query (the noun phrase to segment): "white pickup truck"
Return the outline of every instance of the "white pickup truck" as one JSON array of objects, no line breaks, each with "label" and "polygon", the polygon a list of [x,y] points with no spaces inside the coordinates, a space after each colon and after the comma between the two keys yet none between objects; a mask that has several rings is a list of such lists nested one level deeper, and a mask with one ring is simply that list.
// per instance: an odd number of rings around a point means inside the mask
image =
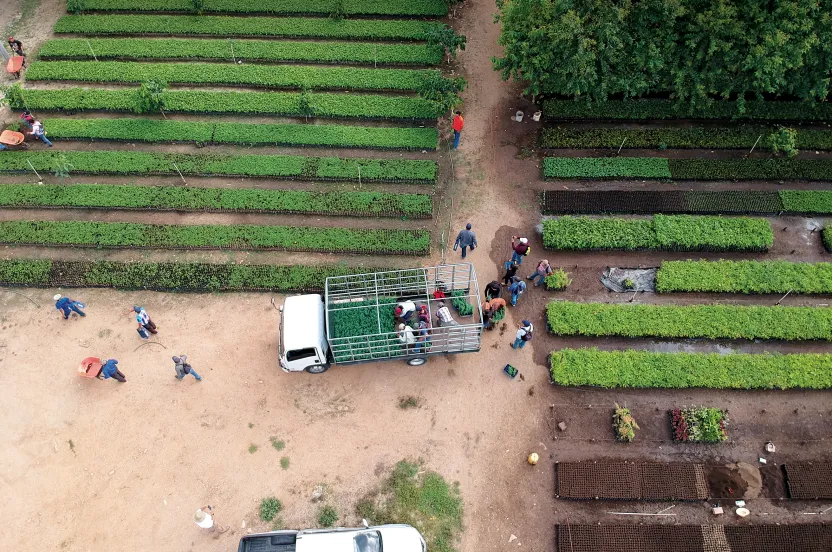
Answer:
[{"label": "white pickup truck", "polygon": [[[287,297],[280,309],[279,359],[282,369],[287,372],[323,373],[333,364],[353,364],[381,360],[401,359],[413,366],[423,365],[431,355],[479,351],[481,346],[482,316],[477,279],[473,264],[463,263],[392,271],[330,277],[326,279],[324,296],[313,294]],[[416,331],[418,316],[415,312],[407,323],[414,329],[412,343],[404,342],[397,332],[396,304],[411,300],[417,307],[426,306],[431,326],[423,332]],[[435,314],[443,302],[451,314],[451,319],[440,325]]]},{"label": "white pickup truck", "polygon": [[420,533],[410,525],[398,524],[376,526],[367,526],[360,528],[344,528],[295,531],[278,531],[244,536],[239,543],[238,552],[427,552],[426,544]]}]

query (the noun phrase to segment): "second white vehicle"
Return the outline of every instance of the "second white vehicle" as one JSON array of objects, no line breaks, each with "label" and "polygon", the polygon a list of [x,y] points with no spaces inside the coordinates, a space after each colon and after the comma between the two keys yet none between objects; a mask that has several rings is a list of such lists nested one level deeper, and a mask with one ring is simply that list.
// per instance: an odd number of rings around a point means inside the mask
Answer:
[{"label": "second white vehicle", "polygon": [[425,541],[419,532],[413,526],[402,524],[385,525],[354,528],[320,529],[296,531],[278,531],[244,536],[240,541],[238,552],[427,552]]}]

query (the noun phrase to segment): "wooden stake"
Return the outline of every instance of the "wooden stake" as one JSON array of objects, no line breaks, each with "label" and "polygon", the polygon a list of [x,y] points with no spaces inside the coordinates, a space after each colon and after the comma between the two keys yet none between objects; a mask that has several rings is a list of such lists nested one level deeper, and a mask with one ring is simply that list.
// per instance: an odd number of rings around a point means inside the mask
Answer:
[{"label": "wooden stake", "polygon": [[89,40],[86,40],[86,42],[96,62],[98,62],[99,61],[93,49]]},{"label": "wooden stake", "polygon": [[622,148],[625,143],[627,138],[625,137],[620,146],[617,152],[617,155],[619,155]]},{"label": "wooden stake", "polygon": [[779,301],[774,304],[776,305],[780,305],[783,300],[794,290],[790,289]]},{"label": "wooden stake", "polygon": [[176,163],[174,161],[173,165],[177,171],[184,184],[187,186],[187,183],[178,167]]},{"label": "wooden stake", "polygon": [[27,161],[27,162],[31,168],[35,173],[38,178],[38,179],[41,183],[43,179],[42,178],[34,167],[29,160],[28,158]]},{"label": "wooden stake", "polygon": [[763,135],[761,134],[755,142],[750,151],[749,154],[753,153],[754,150],[756,146],[759,142]]}]

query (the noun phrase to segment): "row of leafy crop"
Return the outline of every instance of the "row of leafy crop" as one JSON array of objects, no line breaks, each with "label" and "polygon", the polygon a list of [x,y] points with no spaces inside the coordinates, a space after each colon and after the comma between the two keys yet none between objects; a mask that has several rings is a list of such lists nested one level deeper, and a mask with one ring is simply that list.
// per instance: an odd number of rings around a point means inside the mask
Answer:
[{"label": "row of leafy crop", "polygon": [[110,287],[118,289],[147,289],[161,291],[259,291],[302,292],[323,290],[326,277],[378,271],[384,269],[335,265],[322,265],[318,266],[292,265],[287,266],[228,264],[120,262],[108,261],[58,261],[25,259],[21,260],[0,260],[0,285],[9,286],[46,287]]},{"label": "row of leafy crop", "polygon": [[0,221],[0,243],[6,244],[114,248],[133,247],[179,249],[203,249],[268,250],[382,254],[407,254],[424,255],[430,252],[430,233],[422,230],[397,230],[238,225],[191,225],[187,226],[77,221]]},{"label": "row of leafy crop", "polygon": [[348,16],[361,15],[405,16],[445,16],[448,12],[448,3],[444,0],[350,0],[346,2],[338,0],[206,0],[196,3],[192,0],[92,0],[67,0],[67,9],[72,13],[87,11],[111,11],[134,12],[140,11],[177,12],[264,14],[278,15],[299,14],[316,14]]},{"label": "row of leafy crop", "polygon": [[146,81],[162,81],[174,84],[187,84],[245,85],[274,88],[342,89],[355,90],[416,90],[432,70],[355,68],[282,65],[273,66],[253,65],[222,65],[210,63],[146,63],[107,61],[37,61],[27,70],[27,81],[74,81],[112,83],[140,83]]},{"label": "row of leafy crop", "polygon": [[[275,92],[250,92],[165,90],[160,94],[166,112],[226,114],[304,116],[311,110],[315,117],[385,119],[434,119],[440,114],[434,103],[418,97],[403,97],[363,94]],[[136,108],[136,90],[110,90],[90,88],[73,88],[57,90],[13,88],[8,98],[12,108],[67,112],[94,111],[133,112]]]},{"label": "row of leafy crop", "polygon": [[747,339],[806,340],[832,340],[832,309],[815,307],[710,305],[675,306],[671,305],[648,305],[556,302],[548,303],[546,310],[547,321],[550,332],[557,335],[606,336],[668,338]]},{"label": "row of leafy crop", "polygon": [[768,220],[756,218],[729,218],[713,216],[656,215],[650,219],[599,218],[566,216],[543,221],[543,243],[545,248],[557,250],[659,250],[690,251],[765,251],[773,245],[773,232]]},{"label": "row of leafy crop", "polygon": [[219,176],[219,175],[319,180],[360,180],[368,182],[419,183],[435,183],[437,169],[435,161],[396,159],[326,158],[271,155],[165,154],[144,152],[109,151],[19,152],[5,151],[0,158],[0,172],[29,172],[33,168],[39,171],[55,170],[56,165],[66,166],[72,172],[86,174],[175,175],[181,174]]},{"label": "row of leafy crop", "polygon": [[543,103],[543,110],[546,117],[552,120],[646,120],[681,119],[744,120],[767,121],[832,121],[832,105],[828,102],[770,101],[745,101],[740,104],[734,101],[715,101],[694,110],[677,110],[674,101],[661,99],[644,99],[637,100],[593,102],[566,100],[548,100]]},{"label": "row of leafy crop", "polygon": [[277,62],[359,63],[389,65],[436,65],[442,62],[443,52],[439,45],[336,42],[312,42],[308,41],[282,42],[269,40],[179,39],[158,39],[124,38],[80,39],[66,38],[49,40],[40,49],[38,58],[49,60],[59,59],[140,60],[174,60],[231,61],[235,60]]},{"label": "row of leafy crop", "polygon": [[[663,148],[742,149],[749,149],[757,145],[771,147],[781,134],[777,129],[765,127],[743,126],[727,127],[698,127],[618,129],[614,128],[594,128],[590,129],[557,127],[543,129],[540,141],[542,148],[620,148]],[[797,148],[819,150],[832,150],[832,130],[797,129],[795,133],[795,144]]]},{"label": "row of leafy crop", "polygon": [[678,159],[625,157],[603,158],[567,157],[547,157],[543,163],[543,177],[549,179],[579,178],[598,179],[634,179],[638,178],[657,179],[698,180],[829,180],[832,173],[832,160],[806,159]]},{"label": "row of leafy crop", "polygon": [[245,37],[282,37],[422,41],[447,26],[437,23],[412,20],[382,20],[284,17],[280,18],[259,17],[136,15],[69,15],[59,18],[53,30],[58,34],[119,35],[163,35]]},{"label": "row of leafy crop", "polygon": [[158,186],[102,185],[96,184],[56,185],[0,184],[0,207],[24,207],[175,210],[180,211],[230,211],[388,217],[430,218],[432,214],[432,197],[425,194],[399,194],[383,192],[350,191],[318,192],[290,190],[235,189]]},{"label": "row of leafy crop", "polygon": [[832,191],[800,190],[758,191],[741,190],[705,191],[611,190],[597,191],[545,190],[542,197],[542,210],[544,214],[623,213],[645,214],[664,213],[782,214],[821,214],[832,213]]},{"label": "row of leafy crop", "polygon": [[832,389],[832,354],[788,354],[784,355],[764,354],[672,353],[638,351],[600,351],[596,349],[561,349],[550,354],[550,372],[553,383],[566,386],[596,386],[608,388],[682,388],[740,389]]},{"label": "row of leafy crop", "polygon": [[50,119],[48,131],[51,139],[136,141],[156,143],[161,142],[186,142],[204,144],[264,145],[345,147],[416,150],[436,150],[438,143],[438,130],[434,128],[365,127],[336,125],[270,124],[258,124],[222,122],[200,122],[140,119]]},{"label": "row of leafy crop", "polygon": [[758,294],[777,293],[828,294],[832,293],[832,263],[803,263],[784,261],[755,261],[751,260],[735,261],[726,260],[712,261],[664,261],[656,274],[656,290],[663,293],[674,292],[708,292]]},{"label": "row of leafy crop", "polygon": [[832,252],[832,226],[825,226],[822,232],[822,239],[824,246],[826,250]]}]

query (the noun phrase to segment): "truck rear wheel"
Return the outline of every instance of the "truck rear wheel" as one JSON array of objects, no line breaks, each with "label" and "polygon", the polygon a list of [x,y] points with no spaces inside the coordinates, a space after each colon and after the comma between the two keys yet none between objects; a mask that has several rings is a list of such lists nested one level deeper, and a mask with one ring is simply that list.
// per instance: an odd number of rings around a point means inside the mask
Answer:
[{"label": "truck rear wheel", "polygon": [[423,365],[427,362],[427,358],[425,357],[415,357],[417,358],[412,358],[407,361],[407,364],[411,366],[419,366]]},{"label": "truck rear wheel", "polygon": [[315,365],[307,367],[305,371],[311,374],[321,374],[327,371],[329,367],[329,364],[325,364],[323,365]]}]

